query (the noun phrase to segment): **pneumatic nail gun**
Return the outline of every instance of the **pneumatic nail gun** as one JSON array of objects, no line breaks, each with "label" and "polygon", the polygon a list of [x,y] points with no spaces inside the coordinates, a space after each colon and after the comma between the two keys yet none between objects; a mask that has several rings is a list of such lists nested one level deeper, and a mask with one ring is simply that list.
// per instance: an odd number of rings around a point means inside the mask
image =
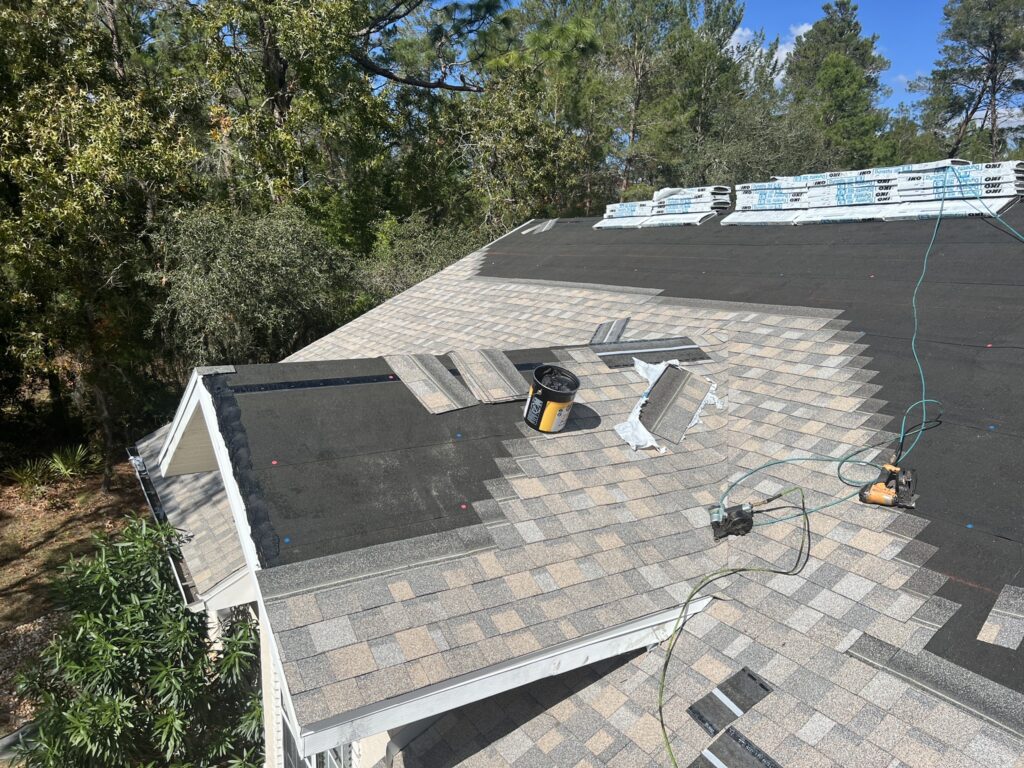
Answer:
[{"label": "pneumatic nail gun", "polygon": [[893,464],[884,464],[877,480],[862,487],[859,494],[860,501],[867,504],[911,509],[915,507],[916,473],[911,469],[903,469]]}]

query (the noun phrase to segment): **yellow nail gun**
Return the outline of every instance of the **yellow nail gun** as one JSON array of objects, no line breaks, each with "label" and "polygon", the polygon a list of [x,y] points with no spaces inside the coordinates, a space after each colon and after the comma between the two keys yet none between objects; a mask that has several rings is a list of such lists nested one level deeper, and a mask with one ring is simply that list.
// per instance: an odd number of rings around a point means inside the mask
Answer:
[{"label": "yellow nail gun", "polygon": [[867,504],[911,509],[915,507],[916,476],[914,470],[901,468],[892,464],[884,464],[877,480],[862,487],[859,494],[860,501]]}]

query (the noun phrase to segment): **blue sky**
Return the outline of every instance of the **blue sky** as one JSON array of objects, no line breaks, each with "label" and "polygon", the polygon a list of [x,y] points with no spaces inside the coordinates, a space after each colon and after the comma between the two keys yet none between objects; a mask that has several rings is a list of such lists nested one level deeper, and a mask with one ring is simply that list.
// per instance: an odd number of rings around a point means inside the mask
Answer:
[{"label": "blue sky", "polygon": [[[919,75],[928,73],[938,55],[938,36],[941,30],[943,0],[860,0],[858,15],[866,34],[877,34],[879,52],[891,61],[891,68],[882,75],[883,82],[893,91],[885,104],[896,107],[901,101],[911,101],[915,96],[906,92],[906,83]],[[795,34],[822,16],[821,7],[825,0],[747,0],[743,28],[753,30],[763,28],[769,40],[778,35],[783,46],[792,44]]]}]

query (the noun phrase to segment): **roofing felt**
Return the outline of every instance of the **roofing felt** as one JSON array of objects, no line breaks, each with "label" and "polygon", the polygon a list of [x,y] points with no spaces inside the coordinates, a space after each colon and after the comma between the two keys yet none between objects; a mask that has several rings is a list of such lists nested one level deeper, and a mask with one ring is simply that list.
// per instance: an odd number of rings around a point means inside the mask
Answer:
[{"label": "roofing felt", "polygon": [[[520,435],[516,427],[521,405],[510,403],[478,405],[447,413],[430,414],[384,359],[237,366],[234,373],[206,375],[203,383],[215,393],[221,430],[231,450],[234,472],[244,495],[263,567],[268,568],[469,527],[477,527],[477,537],[463,539],[462,552],[489,544],[472,503],[490,497],[485,482],[501,476],[496,459],[507,455],[502,442]],[[511,359],[529,370],[552,357],[548,349],[514,352]],[[439,363],[449,369],[452,361],[445,355]]]},{"label": "roofing felt", "polygon": [[[723,554],[707,555],[706,505],[717,496],[729,466],[725,414],[712,413],[687,433],[686,448],[653,457],[631,453],[614,432],[613,425],[624,418],[646,385],[630,370],[610,370],[591,350],[557,350],[558,362],[579,376],[583,386],[566,431],[545,437],[522,424],[521,406],[512,419],[517,436],[504,442],[509,458],[495,462],[501,476],[487,485],[491,497],[474,501],[473,509],[488,509],[491,549],[412,565],[395,557],[378,559],[375,573],[364,572],[358,580],[347,578],[349,564],[364,557],[359,551],[272,568],[258,573],[300,723],[306,725],[563,642],[677,605],[680,598],[666,588],[715,565]],[[722,373],[721,357],[697,364],[706,376]],[[724,347],[720,339],[695,335],[713,357]],[[419,550],[426,548],[416,540],[409,540]]]},{"label": "roofing felt", "polygon": [[[909,462],[919,471],[919,514],[932,523],[918,537],[928,567],[948,577],[939,594],[963,607],[929,644],[929,651],[1024,692],[1024,651],[977,639],[997,597],[1006,585],[1024,586],[1024,520],[1019,516],[1024,485],[1024,409],[1020,408],[1021,382],[1024,378],[1024,246],[990,218],[942,221],[918,299],[920,326],[919,348],[930,396],[943,401],[943,426],[923,438]],[[839,309],[850,330],[863,332],[884,412],[896,417],[922,395],[917,370],[909,351],[912,331],[911,295],[936,224],[935,220],[763,227],[722,227],[717,225],[653,230],[593,231],[593,220],[563,220],[543,233],[507,236],[487,250],[479,275],[510,280],[564,281],[658,290],[661,295],[716,302],[734,302]],[[1005,221],[1024,232],[1024,204],[1004,212]]]}]

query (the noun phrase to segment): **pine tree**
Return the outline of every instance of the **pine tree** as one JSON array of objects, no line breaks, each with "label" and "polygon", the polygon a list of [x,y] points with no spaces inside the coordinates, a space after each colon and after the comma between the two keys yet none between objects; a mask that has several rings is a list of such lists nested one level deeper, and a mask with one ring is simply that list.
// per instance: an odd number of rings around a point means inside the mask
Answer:
[{"label": "pine tree", "polygon": [[977,138],[988,147],[964,153],[975,158],[996,160],[1008,148],[1010,134],[1021,127],[1003,119],[1004,115],[1019,113],[1024,106],[1024,0],[949,0],[944,8],[941,57],[936,63],[930,76],[915,82],[914,88],[927,93],[923,111],[926,124],[946,139],[949,157],[956,156],[971,143],[972,134],[987,133]]}]

